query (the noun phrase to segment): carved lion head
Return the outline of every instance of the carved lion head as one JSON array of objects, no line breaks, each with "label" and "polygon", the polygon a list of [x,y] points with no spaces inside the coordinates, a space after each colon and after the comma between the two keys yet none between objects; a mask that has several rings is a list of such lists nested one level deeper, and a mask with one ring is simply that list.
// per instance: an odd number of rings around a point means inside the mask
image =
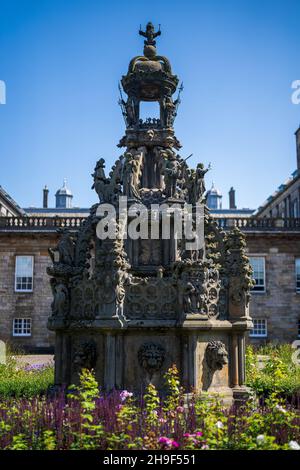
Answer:
[{"label": "carved lion head", "polygon": [[225,346],[223,342],[219,341],[212,341],[207,344],[206,351],[206,360],[209,367],[213,371],[222,369],[224,365],[228,364],[228,353]]},{"label": "carved lion head", "polygon": [[140,366],[146,370],[150,375],[157,371],[161,368],[165,358],[165,349],[161,346],[157,344],[153,343],[144,343],[138,351],[138,358]]},{"label": "carved lion head", "polygon": [[97,358],[96,345],[92,339],[91,341],[84,341],[76,345],[73,356],[73,362],[75,369],[79,371],[84,368],[91,369],[95,367]]}]

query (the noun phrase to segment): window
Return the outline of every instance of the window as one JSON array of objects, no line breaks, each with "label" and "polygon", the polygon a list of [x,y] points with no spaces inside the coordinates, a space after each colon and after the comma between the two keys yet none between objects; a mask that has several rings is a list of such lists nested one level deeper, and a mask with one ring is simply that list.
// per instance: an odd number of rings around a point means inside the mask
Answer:
[{"label": "window", "polygon": [[291,216],[294,218],[297,218],[298,216],[298,201],[297,199],[293,201],[292,206],[292,212]]},{"label": "window", "polygon": [[265,258],[263,257],[250,257],[250,261],[253,271],[253,277],[255,281],[255,284],[252,290],[255,292],[265,292]]},{"label": "window", "polygon": [[296,280],[296,290],[299,294],[300,292],[300,258],[297,258],[295,261]]},{"label": "window", "polygon": [[13,336],[31,336],[31,318],[15,318],[13,321]]},{"label": "window", "polygon": [[250,333],[250,336],[253,337],[267,337],[267,320],[263,319],[253,319],[253,328]]},{"label": "window", "polygon": [[15,291],[24,292],[31,292],[33,288],[33,256],[16,256],[15,280]]}]

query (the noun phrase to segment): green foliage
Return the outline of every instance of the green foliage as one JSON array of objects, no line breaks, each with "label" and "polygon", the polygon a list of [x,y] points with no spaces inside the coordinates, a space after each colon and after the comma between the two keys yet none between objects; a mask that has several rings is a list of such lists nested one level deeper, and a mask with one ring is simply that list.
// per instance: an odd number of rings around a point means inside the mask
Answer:
[{"label": "green foliage", "polygon": [[[291,345],[271,345],[265,346],[256,351],[251,346],[247,346],[246,357],[247,384],[260,396],[268,396],[273,393],[283,397],[290,397],[300,393],[300,367],[292,362],[292,355],[294,351]],[[259,368],[259,363],[258,356],[265,356],[264,366]]]},{"label": "green foliage", "polygon": [[99,440],[101,440],[103,433],[103,427],[102,423],[95,420],[94,413],[96,406],[96,400],[100,397],[99,386],[95,378],[93,371],[86,369],[82,369],[80,376],[80,382],[78,386],[72,386],[72,392],[69,393],[68,398],[80,404],[80,421],[78,430],[73,433],[75,439],[71,449],[80,449],[91,450],[99,448]]},{"label": "green foliage", "polygon": [[181,391],[180,386],[179,373],[177,368],[174,363],[170,369],[165,373],[164,377],[167,390],[167,395],[164,401],[164,411],[169,412],[175,410],[179,406],[180,402],[180,395]]},{"label": "green foliage", "polygon": [[48,366],[43,369],[34,371],[28,371],[23,368],[18,368],[14,359],[10,359],[6,365],[2,364],[0,366],[0,397],[27,397],[27,398],[46,393],[48,388],[53,385],[54,379],[54,371],[52,366]]},{"label": "green foliage", "polygon": [[158,412],[160,404],[160,400],[159,395],[154,385],[150,383],[146,389],[144,396],[145,411],[146,411],[145,423],[146,429],[153,426],[154,425],[158,426]]}]

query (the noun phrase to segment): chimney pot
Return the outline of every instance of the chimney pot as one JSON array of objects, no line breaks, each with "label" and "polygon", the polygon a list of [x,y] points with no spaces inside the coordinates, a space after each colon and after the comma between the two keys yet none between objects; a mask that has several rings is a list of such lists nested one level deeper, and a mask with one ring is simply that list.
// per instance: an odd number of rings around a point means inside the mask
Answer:
[{"label": "chimney pot", "polygon": [[46,185],[45,188],[43,190],[43,208],[48,208],[48,195],[49,191]]},{"label": "chimney pot", "polygon": [[232,209],[236,209],[235,198],[235,191],[233,187],[231,187],[229,193],[229,208]]}]

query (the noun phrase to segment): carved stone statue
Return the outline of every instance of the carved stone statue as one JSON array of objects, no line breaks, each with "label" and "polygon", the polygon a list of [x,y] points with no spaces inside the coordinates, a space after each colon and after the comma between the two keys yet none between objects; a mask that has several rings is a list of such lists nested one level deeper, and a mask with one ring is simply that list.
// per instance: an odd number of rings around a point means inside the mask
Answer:
[{"label": "carved stone statue", "polygon": [[140,197],[139,191],[141,174],[141,163],[140,159],[135,159],[131,152],[127,152],[125,155],[126,160],[125,160],[123,172],[123,182],[124,194],[128,197],[136,198],[139,199]]},{"label": "carved stone statue", "polygon": [[101,158],[97,163],[93,174],[94,182],[91,189],[95,189],[101,203],[109,203],[113,204],[117,202],[117,198],[120,193],[121,195],[121,184],[122,162],[122,158],[118,159],[113,166],[108,179],[105,175],[105,161]]},{"label": "carved stone statue", "polygon": [[161,102],[161,107],[162,121],[167,128],[172,127],[175,118],[176,112],[176,105],[173,101],[171,96],[166,96]]},{"label": "carved stone statue", "polygon": [[155,32],[153,24],[150,22],[148,22],[146,26],[146,30],[145,32],[140,29],[139,32],[140,35],[146,38],[146,39],[144,42],[145,45],[150,45],[155,46],[156,44],[155,38],[161,35],[161,31],[160,30],[156,32]]},{"label": "carved stone statue", "polygon": [[164,171],[165,190],[167,198],[168,197],[173,198],[177,197],[177,183],[181,173],[180,163],[174,154],[167,160]]},{"label": "carved stone statue", "polygon": [[100,202],[106,202],[107,197],[107,193],[109,181],[106,177],[105,174],[105,160],[102,158],[97,161],[94,171],[92,175],[94,179],[94,182],[92,186],[92,189],[96,189],[95,190],[99,197]]},{"label": "carved stone statue", "polygon": [[49,248],[48,251],[53,263],[58,263],[70,266],[73,266],[74,260],[74,255],[75,243],[73,238],[70,233],[67,229],[59,229],[59,233],[61,233],[61,237],[55,249]]},{"label": "carved stone statue", "polygon": [[196,295],[196,290],[193,284],[189,281],[188,274],[187,272],[183,272],[180,280],[178,281],[179,287],[180,296],[181,300],[180,301],[180,305],[182,305],[183,311],[185,313],[191,313],[195,312],[197,308]]},{"label": "carved stone statue", "polygon": [[198,163],[196,170],[191,170],[188,175],[187,180],[187,185],[189,197],[189,202],[194,205],[203,200],[206,191],[204,178],[206,173],[210,170],[210,165],[206,170],[202,163]]},{"label": "carved stone statue", "polygon": [[52,286],[53,296],[54,296],[53,301],[51,305],[53,315],[59,317],[63,317],[68,314],[69,308],[69,294],[66,285],[61,282],[56,284]]}]

